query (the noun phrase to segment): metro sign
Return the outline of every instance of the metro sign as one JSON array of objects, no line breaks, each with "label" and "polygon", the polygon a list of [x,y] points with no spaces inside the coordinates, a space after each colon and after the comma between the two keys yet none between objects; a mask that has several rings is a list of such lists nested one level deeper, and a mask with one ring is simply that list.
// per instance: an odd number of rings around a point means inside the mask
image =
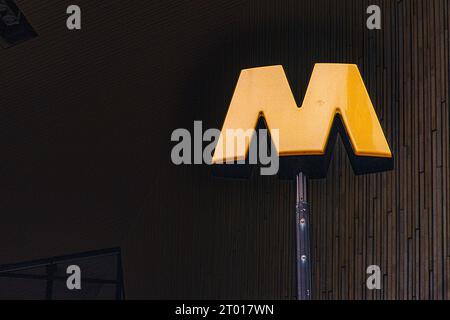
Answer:
[{"label": "metro sign", "polygon": [[[320,177],[325,176],[337,131],[341,134],[354,170],[356,174],[369,173],[392,169],[392,154],[361,76],[357,66],[353,64],[336,64],[320,63],[315,65],[302,106],[298,108],[282,66],[269,66],[242,70],[223,125],[217,146],[227,146],[225,131],[230,130],[242,130],[255,129],[259,120],[263,117],[268,130],[279,129],[279,141],[275,141],[274,145],[280,157],[281,167],[285,174],[291,176],[293,171],[300,169],[309,176]],[[245,148],[237,149],[216,147],[212,160],[213,164],[223,163],[233,159],[245,159],[248,155],[250,141],[245,141]],[[224,168],[228,165],[216,165]]]},{"label": "metro sign", "polygon": [[245,163],[252,145],[250,139],[241,138],[236,149],[235,144],[235,136],[227,134],[231,132],[245,132],[254,130],[263,118],[268,131],[276,132],[272,145],[280,158],[281,176],[295,178],[296,192],[295,214],[296,232],[297,299],[313,299],[312,278],[312,265],[310,239],[310,211],[307,199],[307,177],[323,177],[326,173],[337,133],[340,133],[354,170],[356,174],[375,172],[391,169],[393,164],[391,152],[357,66],[352,64],[315,64],[302,106],[298,109],[282,66],[271,66],[242,70],[225,119],[212,160],[218,175],[249,175],[248,165],[236,170],[235,160]]}]

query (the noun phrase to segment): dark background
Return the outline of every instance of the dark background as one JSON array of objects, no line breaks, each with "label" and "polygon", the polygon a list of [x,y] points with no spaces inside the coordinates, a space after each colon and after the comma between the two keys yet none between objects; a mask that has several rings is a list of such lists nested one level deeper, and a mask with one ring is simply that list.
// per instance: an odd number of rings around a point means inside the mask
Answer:
[{"label": "dark background", "polygon": [[[321,62],[357,63],[360,69],[395,158],[395,169],[387,173],[355,177],[340,140],[336,145],[327,179],[309,182],[313,222],[313,298],[389,299],[450,298],[450,252],[449,65],[449,4],[447,0],[364,1],[360,0],[248,1],[138,1],[75,1],[82,9],[82,31],[66,30],[66,9],[73,1],[16,1],[39,37],[0,52],[0,264],[117,246],[122,249],[126,298],[295,298],[294,213],[294,184],[274,177],[255,177],[249,180],[224,180],[211,177],[208,166],[174,166],[170,159],[172,130],[182,127],[192,130],[194,120],[203,120],[205,127],[221,127],[240,69],[282,63],[300,106],[314,63]],[[383,273],[382,291],[365,290],[366,266],[378,263]],[[382,31],[366,30],[366,7],[374,3],[382,6]]]}]

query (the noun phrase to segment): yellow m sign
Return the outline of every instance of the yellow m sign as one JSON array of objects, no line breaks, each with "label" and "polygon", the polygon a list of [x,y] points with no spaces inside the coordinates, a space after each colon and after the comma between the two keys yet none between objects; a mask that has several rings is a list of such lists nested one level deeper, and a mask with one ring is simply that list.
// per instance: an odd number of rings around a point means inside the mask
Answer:
[{"label": "yellow m sign", "polygon": [[352,64],[315,64],[302,106],[298,108],[282,66],[269,66],[242,70],[230,104],[212,160],[213,164],[222,163],[227,161],[245,159],[248,154],[250,141],[245,141],[245,148],[224,148],[218,146],[226,146],[226,130],[245,130],[254,129],[262,116],[269,131],[278,130],[278,141],[274,141],[274,145],[286,168],[301,169],[313,176],[323,176],[327,168],[336,133],[340,132],[356,174],[386,170],[392,168],[392,154],[357,66]]}]

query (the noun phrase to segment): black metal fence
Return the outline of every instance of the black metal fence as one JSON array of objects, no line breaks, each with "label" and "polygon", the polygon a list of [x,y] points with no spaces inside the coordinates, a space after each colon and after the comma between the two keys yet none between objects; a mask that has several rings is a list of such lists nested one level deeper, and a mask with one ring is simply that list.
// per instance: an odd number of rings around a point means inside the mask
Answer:
[{"label": "black metal fence", "polygon": [[[122,265],[120,248],[112,248],[55,257],[0,266],[0,299],[93,299],[120,300],[125,298],[124,291]],[[81,289],[70,289],[66,283],[71,274],[67,268],[74,265],[79,266]]]}]

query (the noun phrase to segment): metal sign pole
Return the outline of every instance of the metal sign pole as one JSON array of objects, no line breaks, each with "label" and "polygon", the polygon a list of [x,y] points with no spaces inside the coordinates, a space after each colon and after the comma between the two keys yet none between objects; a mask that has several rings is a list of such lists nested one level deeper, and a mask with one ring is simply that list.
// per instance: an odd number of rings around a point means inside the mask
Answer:
[{"label": "metal sign pole", "polygon": [[297,300],[311,300],[311,270],[310,237],[310,218],[309,206],[307,202],[307,179],[303,172],[299,172],[296,176],[296,251],[297,257],[296,261],[297,273]]}]

